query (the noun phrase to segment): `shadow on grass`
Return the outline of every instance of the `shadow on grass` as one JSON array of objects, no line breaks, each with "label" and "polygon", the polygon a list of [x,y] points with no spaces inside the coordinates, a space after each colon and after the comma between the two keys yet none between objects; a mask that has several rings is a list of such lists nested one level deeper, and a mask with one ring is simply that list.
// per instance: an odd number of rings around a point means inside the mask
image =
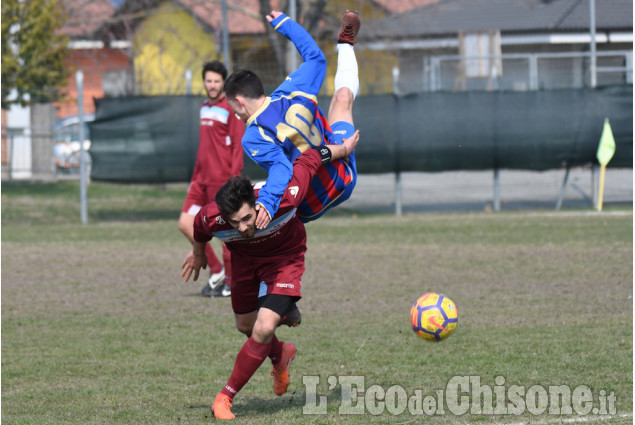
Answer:
[{"label": "shadow on grass", "polygon": [[[342,398],[341,388],[338,384],[336,388],[325,393],[317,392],[316,399],[307,405],[306,391],[300,390],[289,392],[280,397],[274,397],[267,399],[252,397],[242,397],[238,399],[238,402],[232,410],[238,415],[245,416],[268,415],[289,409],[302,409],[306,406],[309,410],[315,414],[319,413],[319,408],[331,407],[330,411],[341,404]],[[326,400],[321,399],[325,396]]]}]

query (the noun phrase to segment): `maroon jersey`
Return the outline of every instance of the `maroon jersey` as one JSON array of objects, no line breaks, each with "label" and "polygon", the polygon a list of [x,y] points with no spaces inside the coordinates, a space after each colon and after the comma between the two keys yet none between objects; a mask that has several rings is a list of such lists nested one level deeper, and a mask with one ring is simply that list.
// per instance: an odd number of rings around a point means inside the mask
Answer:
[{"label": "maroon jersey", "polygon": [[[282,197],[280,205],[272,220],[265,229],[257,230],[253,238],[245,238],[227,222],[226,218],[219,211],[215,203],[210,203],[204,206],[195,217],[194,226],[194,239],[198,242],[206,242],[216,237],[222,240],[233,254],[257,260],[275,261],[293,254],[306,252],[306,232],[303,224],[296,215],[296,209],[305,197],[311,180],[321,165],[321,158],[316,149],[310,149],[303,153],[294,163],[293,176]],[[256,202],[260,190],[255,188]]]},{"label": "maroon jersey", "polygon": [[220,101],[212,105],[208,98],[203,104],[200,110],[199,143],[195,168],[191,180],[206,186],[215,186],[219,188],[231,177],[240,175],[243,165],[243,152],[241,141],[245,130],[244,123],[236,117],[227,103],[224,96]]}]

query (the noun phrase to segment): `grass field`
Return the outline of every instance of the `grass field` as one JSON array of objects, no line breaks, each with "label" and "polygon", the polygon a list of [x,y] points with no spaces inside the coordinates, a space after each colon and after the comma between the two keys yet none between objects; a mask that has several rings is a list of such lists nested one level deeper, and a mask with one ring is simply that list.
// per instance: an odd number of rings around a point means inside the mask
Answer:
[{"label": "grass field", "polygon": [[[407,215],[399,218],[387,215],[367,215],[342,209],[307,226],[310,241],[302,299],[303,324],[295,329],[279,329],[279,339],[293,341],[300,350],[292,366],[290,391],[280,398],[273,395],[268,359],[234,401],[237,423],[260,424],[579,423],[633,423],[633,210],[608,210],[601,214],[585,211]],[[92,183],[89,187],[89,225],[80,225],[77,183],[2,184],[2,424],[198,424],[211,422],[209,406],[228,377],[244,337],[235,330],[229,300],[200,298],[201,282],[182,283],[178,270],[188,247],[176,224],[186,187],[117,186]],[[475,400],[486,399],[488,391],[460,393],[471,401],[464,415],[445,404],[444,414],[426,415],[390,398],[402,390],[408,398],[421,396],[438,404],[440,392],[448,404],[447,382],[468,376],[504,396],[516,385],[525,389],[527,407],[552,386],[589,390],[592,400],[575,406],[603,409],[601,403],[614,394],[616,413],[555,415],[526,408],[520,415],[483,414]],[[442,292],[454,300],[459,310],[459,327],[449,339],[437,344],[419,340],[409,328],[409,309],[417,297],[427,291]],[[365,388],[354,393],[367,399],[352,401],[364,414],[345,414],[346,382],[362,380]],[[327,414],[305,415],[302,407],[312,407],[315,394]],[[390,395],[383,406],[383,391]]]}]

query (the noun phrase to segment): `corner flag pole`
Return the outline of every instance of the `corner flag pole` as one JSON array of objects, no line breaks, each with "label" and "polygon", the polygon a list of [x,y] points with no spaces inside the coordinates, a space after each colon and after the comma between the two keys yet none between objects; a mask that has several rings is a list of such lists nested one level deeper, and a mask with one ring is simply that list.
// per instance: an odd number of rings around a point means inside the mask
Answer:
[{"label": "corner flag pole", "polygon": [[599,163],[601,165],[601,169],[599,185],[599,192],[597,210],[602,212],[604,185],[606,166],[612,158],[615,152],[616,147],[613,135],[608,118],[605,118],[604,126],[596,155]]},{"label": "corner flag pole", "polygon": [[597,209],[598,211],[602,211],[603,203],[604,182],[605,176],[606,166],[605,164],[601,164],[600,176],[599,183],[599,191]]}]

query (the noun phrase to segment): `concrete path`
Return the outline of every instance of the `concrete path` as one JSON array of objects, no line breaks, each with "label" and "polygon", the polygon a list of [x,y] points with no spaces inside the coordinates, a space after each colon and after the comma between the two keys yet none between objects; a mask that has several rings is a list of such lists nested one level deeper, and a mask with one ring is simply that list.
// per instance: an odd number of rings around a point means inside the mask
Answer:
[{"label": "concrete path", "polygon": [[[490,171],[465,171],[434,173],[402,173],[402,198],[403,212],[488,211],[493,209],[494,189],[494,172]],[[554,210],[562,187],[565,169],[540,172],[509,170],[499,170],[501,210],[545,209]],[[395,212],[396,180],[394,174],[360,175],[352,197],[341,207],[371,212]],[[592,188],[593,173],[590,167],[571,169],[562,204],[562,209],[574,207],[579,208],[591,208],[594,196]],[[633,205],[633,169],[612,169],[608,168],[605,176],[604,205],[622,204]]]}]

